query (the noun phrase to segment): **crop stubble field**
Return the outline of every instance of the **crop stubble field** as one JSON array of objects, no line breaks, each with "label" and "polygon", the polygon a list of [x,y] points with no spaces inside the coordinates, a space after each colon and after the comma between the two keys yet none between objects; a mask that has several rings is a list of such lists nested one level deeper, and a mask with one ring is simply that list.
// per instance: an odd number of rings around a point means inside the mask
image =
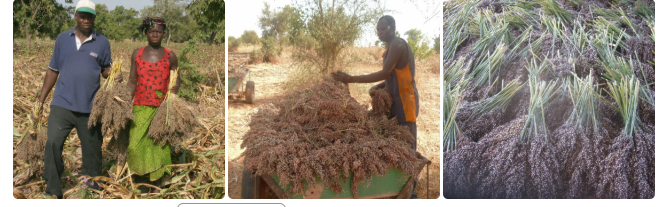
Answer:
[{"label": "crop stubble field", "polygon": [[[63,156],[65,167],[63,174],[63,189],[65,198],[212,198],[224,195],[224,120],[224,45],[197,45],[197,53],[189,55],[190,63],[197,66],[197,71],[206,77],[206,81],[195,86],[199,92],[195,96],[197,101],[186,106],[191,109],[200,125],[195,128],[193,133],[181,144],[187,149],[182,152],[173,154],[172,176],[166,177],[164,186],[157,186],[160,192],[156,193],[140,192],[136,190],[140,184],[134,183],[126,168],[115,165],[114,154],[106,147],[112,137],[104,135],[103,152],[103,171],[99,180],[104,188],[100,191],[83,189],[79,183],[84,178],[78,174],[82,163],[80,147],[80,142],[74,129],[64,145]],[[13,103],[14,151],[13,178],[14,196],[18,198],[41,198],[46,185],[35,172],[43,171],[30,166],[39,166],[43,160],[25,161],[16,158],[16,147],[21,135],[26,132],[30,125],[27,115],[37,103],[37,92],[41,90],[44,75],[48,67],[55,40],[33,40],[30,52],[25,51],[25,40],[13,40]],[[146,46],[145,42],[111,41],[113,60],[123,59],[122,73],[125,81],[117,84],[126,84],[130,67],[130,56],[135,48]],[[179,55],[181,51],[186,45],[182,43],[172,43],[164,46]],[[50,109],[45,107],[39,123],[46,125]],[[50,103],[54,89],[45,102]]]}]

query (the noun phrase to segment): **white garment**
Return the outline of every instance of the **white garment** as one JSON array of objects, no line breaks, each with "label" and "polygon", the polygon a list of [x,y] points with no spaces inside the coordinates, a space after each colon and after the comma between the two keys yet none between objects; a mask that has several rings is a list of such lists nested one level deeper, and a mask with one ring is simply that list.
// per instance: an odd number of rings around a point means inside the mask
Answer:
[{"label": "white garment", "polygon": [[90,33],[90,36],[83,42],[81,42],[77,35],[74,34],[76,42],[77,50],[79,50],[79,49],[83,43],[88,42],[86,41],[90,41],[92,40],[92,36]]}]

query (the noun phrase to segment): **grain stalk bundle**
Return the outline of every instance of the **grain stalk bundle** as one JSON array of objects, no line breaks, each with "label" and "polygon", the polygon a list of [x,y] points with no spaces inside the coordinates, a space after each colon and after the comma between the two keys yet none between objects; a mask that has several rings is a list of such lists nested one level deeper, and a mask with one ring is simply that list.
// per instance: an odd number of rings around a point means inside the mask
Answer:
[{"label": "grain stalk bundle", "polygon": [[132,111],[131,95],[127,85],[125,84],[116,83],[115,78],[117,74],[121,73],[123,63],[123,59],[116,58],[116,61],[112,62],[110,75],[105,80],[96,94],[93,104],[88,123],[88,127],[96,126],[96,125],[101,124],[103,133],[111,135],[114,139],[118,139],[121,129],[128,128],[130,121],[134,119]]},{"label": "grain stalk bundle", "polygon": [[[460,51],[445,57],[445,97],[455,101],[445,102],[445,117],[453,118],[463,133],[457,134],[458,128],[445,125],[445,140],[443,160],[444,196],[448,198],[651,198],[655,195],[654,72],[653,7],[641,2],[634,4],[571,1],[539,0],[535,1],[508,1],[499,7],[479,7],[476,12],[462,16],[468,21],[468,39],[458,46]],[[468,67],[473,79],[463,101],[452,91],[461,75],[456,72],[462,69],[458,63],[475,62]],[[451,25],[458,19],[450,17],[465,8],[446,6],[444,25]],[[500,63],[494,43],[503,43],[507,52]],[[485,83],[499,79],[511,81],[509,86],[489,87]],[[505,31],[499,26],[503,21],[509,24]],[[523,41],[511,42],[511,38]],[[484,63],[499,62],[491,65]]]},{"label": "grain stalk bundle", "polygon": [[[33,120],[30,117],[29,119],[31,123],[26,132],[24,132],[16,146],[16,159],[20,160],[29,166],[24,178],[21,183],[27,181],[33,175],[39,176],[43,173],[44,152],[47,139],[47,129],[39,120],[41,119]],[[40,110],[38,109],[39,105],[33,109],[33,113],[38,114]]]},{"label": "grain stalk bundle", "polygon": [[[358,197],[357,185],[370,182],[372,175],[384,175],[389,168],[398,168],[408,175],[415,176],[415,164],[418,159],[410,144],[414,139],[407,128],[399,125],[396,119],[388,119],[386,115],[374,111],[382,112],[390,107],[391,97],[385,90],[375,91],[373,111],[369,111],[350,96],[347,85],[333,80],[327,79],[314,86],[291,93],[276,102],[262,106],[256,114],[252,116],[249,130],[243,138],[241,148],[245,148],[244,154],[246,169],[255,171],[257,175],[277,175],[280,180],[280,186],[291,186],[285,189],[287,196],[304,193],[304,180],[311,184],[307,187],[315,186],[316,177],[320,177],[321,183],[336,192],[343,192],[340,182],[350,182],[354,198]],[[353,180],[347,179],[352,172]]]},{"label": "grain stalk bundle", "polygon": [[179,152],[179,146],[183,145],[183,140],[192,133],[195,127],[198,123],[189,107],[190,104],[180,98],[175,94],[171,92],[172,88],[175,86],[178,75],[178,70],[170,73],[170,81],[168,87],[168,91],[163,102],[158,108],[156,113],[150,124],[147,136],[154,138],[154,143],[164,146],[168,143],[177,152]]}]

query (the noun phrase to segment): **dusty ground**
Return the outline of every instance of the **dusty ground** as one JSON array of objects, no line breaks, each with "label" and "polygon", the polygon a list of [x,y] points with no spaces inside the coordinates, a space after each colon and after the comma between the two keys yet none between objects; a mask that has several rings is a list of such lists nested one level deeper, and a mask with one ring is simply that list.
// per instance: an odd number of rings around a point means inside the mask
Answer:
[{"label": "dusty ground", "polygon": [[[250,79],[255,82],[255,104],[247,104],[241,99],[229,99],[227,120],[228,124],[228,173],[226,181],[229,183],[228,194],[230,198],[240,198],[241,186],[241,174],[243,167],[243,158],[240,154],[244,151],[240,147],[243,136],[249,129],[250,116],[256,112],[261,104],[268,103],[283,96],[285,92],[283,87],[293,67],[291,67],[292,62],[289,51],[285,49],[277,64],[265,63],[246,65],[250,70]],[[418,91],[420,95],[420,115],[417,120],[418,128],[418,151],[433,162],[429,170],[429,188],[427,184],[426,168],[420,174],[416,192],[420,198],[427,198],[427,188],[428,190],[428,198],[438,198],[440,194],[440,136],[441,113],[440,104],[440,77],[439,68],[440,60],[439,56],[420,61],[416,60],[417,68],[416,78]],[[354,75],[372,73],[381,69],[382,59],[377,59],[384,50],[380,48],[353,48],[346,51],[360,57],[358,62],[345,70],[349,73]],[[352,96],[362,104],[370,104],[368,89],[374,84],[350,84]],[[241,54],[229,53],[229,65],[238,65],[242,62],[248,62]],[[240,47],[237,53],[245,53],[251,51],[253,47]]]}]

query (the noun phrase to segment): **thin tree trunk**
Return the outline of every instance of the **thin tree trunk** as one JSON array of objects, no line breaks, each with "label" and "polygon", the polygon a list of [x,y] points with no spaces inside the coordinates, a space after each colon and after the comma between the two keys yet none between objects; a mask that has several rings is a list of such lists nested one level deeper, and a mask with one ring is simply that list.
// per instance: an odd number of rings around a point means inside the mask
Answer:
[{"label": "thin tree trunk", "polygon": [[25,28],[26,39],[27,47],[28,55],[30,51],[31,39],[31,35],[29,31],[29,26],[27,25],[23,28]]},{"label": "thin tree trunk", "polygon": [[166,45],[169,46],[170,39],[171,37],[172,31],[168,26],[168,36],[167,40]]},{"label": "thin tree trunk", "polygon": [[208,40],[208,44],[212,44],[214,43],[214,39],[216,35],[216,32],[212,32],[212,33],[209,38]]}]

